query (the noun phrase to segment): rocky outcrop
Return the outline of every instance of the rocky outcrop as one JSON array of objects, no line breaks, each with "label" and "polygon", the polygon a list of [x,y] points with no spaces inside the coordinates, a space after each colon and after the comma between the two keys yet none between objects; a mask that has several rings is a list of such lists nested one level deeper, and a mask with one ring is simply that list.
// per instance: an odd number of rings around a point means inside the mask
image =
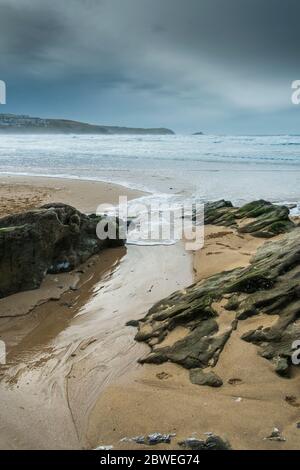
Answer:
[{"label": "rocky outcrop", "polygon": [[38,288],[47,273],[57,273],[69,271],[88,259],[92,255],[107,247],[124,244],[124,240],[119,239],[119,221],[113,222],[116,226],[117,239],[100,240],[97,236],[96,231],[97,224],[104,218],[93,215],[89,216],[81,213],[74,208],[68,205],[56,203],[43,206],[35,210],[15,215],[8,216],[0,219],[0,298],[21,291]]},{"label": "rocky outcrop", "polygon": [[[291,232],[284,234],[279,241],[266,243],[260,248],[248,267],[221,273],[213,276],[182,291],[177,292],[153,306],[145,317],[138,322],[137,341],[145,341],[151,348],[151,352],[139,361],[143,363],[155,363],[159,364],[169,361],[179,364],[188,369],[196,369],[190,376],[194,383],[206,382],[207,377],[198,370],[215,366],[226,343],[239,322],[261,313],[274,316],[274,324],[270,327],[261,327],[243,335],[242,340],[258,345],[260,353],[263,357],[273,362],[275,371],[282,376],[288,376],[291,363],[292,347],[293,341],[300,338],[300,228],[295,228]],[[284,227],[289,229],[293,227],[285,218],[286,208],[277,208],[262,201],[248,205],[235,211],[230,204],[224,201],[211,207],[211,213],[205,216],[210,217],[215,213],[217,223],[220,219],[216,215],[233,213],[235,217],[254,217],[256,221],[251,223],[255,228],[253,235],[260,231],[272,233],[270,221],[276,219],[284,222]],[[184,326],[188,333],[183,338],[168,346],[159,345],[177,326]],[[220,314],[226,315],[226,310],[235,312],[235,318],[225,330],[219,327]],[[225,307],[222,314],[214,305],[221,302]],[[224,220],[219,225],[224,225]]]},{"label": "rocky outcrop", "polygon": [[255,237],[270,238],[274,236],[290,230],[295,226],[289,217],[289,207],[276,205],[269,202],[262,200],[255,201],[247,204],[239,208],[234,207],[230,201],[221,200],[216,202],[206,203],[204,209],[204,223],[222,226],[236,227],[239,233],[249,233]]}]

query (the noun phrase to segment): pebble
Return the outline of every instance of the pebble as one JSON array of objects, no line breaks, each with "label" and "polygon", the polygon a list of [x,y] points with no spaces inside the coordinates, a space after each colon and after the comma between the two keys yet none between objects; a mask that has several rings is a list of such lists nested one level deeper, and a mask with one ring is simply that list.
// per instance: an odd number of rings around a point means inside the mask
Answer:
[{"label": "pebble", "polygon": [[143,435],[130,438],[125,437],[121,439],[121,442],[134,442],[138,444],[155,445],[162,443],[168,443],[168,445],[171,441],[171,438],[176,436],[176,434],[175,433],[169,434],[153,433],[146,436],[143,436]]},{"label": "pebble", "polygon": [[113,448],[113,446],[111,445],[107,445],[109,446],[100,446],[94,449],[95,450],[103,450],[105,451],[114,449]]},{"label": "pebble", "polygon": [[279,430],[278,428],[274,427],[272,432],[270,436],[268,436],[263,440],[268,440],[280,442],[285,442],[286,440],[282,435]]}]

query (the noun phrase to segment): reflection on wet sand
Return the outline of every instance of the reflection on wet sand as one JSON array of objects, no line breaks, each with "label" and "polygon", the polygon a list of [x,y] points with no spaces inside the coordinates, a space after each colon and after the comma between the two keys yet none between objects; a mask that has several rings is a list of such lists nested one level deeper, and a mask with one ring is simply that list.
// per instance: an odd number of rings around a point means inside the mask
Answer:
[{"label": "reflection on wet sand", "polygon": [[[37,307],[25,317],[1,319],[1,338],[6,342],[8,351],[7,365],[2,367],[2,379],[0,383],[1,400],[3,405],[1,412],[0,448],[87,448],[91,446],[86,439],[86,431],[91,411],[99,396],[106,386],[127,372],[137,367],[137,358],[144,354],[146,346],[134,342],[134,329],[124,326],[127,320],[140,318],[153,303],[184,285],[191,283],[193,275],[191,257],[185,253],[182,246],[132,247],[109,250],[98,255],[84,267],[78,287],[63,294],[59,300],[52,300]],[[181,272],[176,269],[180,260]]]}]

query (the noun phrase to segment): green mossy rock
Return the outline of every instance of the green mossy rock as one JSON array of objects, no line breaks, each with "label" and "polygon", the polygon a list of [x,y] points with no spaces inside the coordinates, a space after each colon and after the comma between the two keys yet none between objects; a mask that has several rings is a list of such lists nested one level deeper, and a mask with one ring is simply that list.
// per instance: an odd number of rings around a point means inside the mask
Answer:
[{"label": "green mossy rock", "polygon": [[[222,351],[237,323],[260,313],[278,316],[271,327],[264,328],[262,319],[262,327],[243,334],[242,339],[259,346],[261,355],[265,358],[273,361],[275,371],[282,376],[289,376],[293,341],[300,339],[300,228],[296,228],[284,235],[280,241],[266,243],[260,248],[248,267],[236,269],[215,275],[182,291],[176,292],[166,299],[153,306],[145,317],[139,321],[136,340],[148,343],[152,351],[139,361],[143,363],[154,363],[159,364],[169,361],[179,364],[188,369],[202,369],[216,365]],[[221,332],[218,321],[219,315],[213,307],[213,302],[226,301],[223,316],[227,310],[236,311],[236,316],[230,327]],[[189,330],[186,336],[170,346],[160,347],[159,344],[179,325]]]},{"label": "green mossy rock", "polygon": [[[253,201],[239,208],[234,207],[230,201],[220,200],[213,202],[209,202],[204,205],[204,223],[213,225],[233,227],[237,228],[240,233],[249,233],[255,237],[266,238],[271,238],[279,234],[287,232],[294,228],[294,224],[289,217],[289,207],[276,205],[264,200]],[[196,220],[196,215],[193,219]]]}]

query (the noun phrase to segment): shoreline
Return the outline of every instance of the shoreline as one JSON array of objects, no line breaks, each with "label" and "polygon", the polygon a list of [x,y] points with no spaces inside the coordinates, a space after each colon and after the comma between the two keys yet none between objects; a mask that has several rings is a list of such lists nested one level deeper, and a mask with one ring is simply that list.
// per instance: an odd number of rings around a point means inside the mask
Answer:
[{"label": "shoreline", "polygon": [[29,209],[44,204],[52,202],[64,202],[75,207],[82,212],[95,212],[98,205],[103,203],[116,204],[120,195],[125,195],[130,200],[138,198],[148,194],[113,183],[80,179],[31,176],[7,176],[0,175],[0,216],[6,215],[4,206],[7,205],[8,213],[15,213],[16,211]]},{"label": "shoreline", "polygon": [[[95,183],[98,184],[111,185],[121,189],[122,188],[130,192],[135,192],[140,193],[143,195],[147,195],[156,194],[156,192],[145,187],[139,187],[131,184],[125,181],[116,182],[111,180],[91,177],[80,177],[75,175],[71,175],[45,174],[14,173],[6,172],[0,172],[0,181],[3,179],[25,179],[56,180],[61,180],[77,182]],[[157,194],[165,194],[159,192]]]},{"label": "shoreline", "polygon": [[[154,196],[158,197],[163,196],[180,196],[180,193],[174,192],[168,192],[171,188],[167,188],[163,191],[151,189],[147,187],[140,187],[124,181],[116,182],[115,181],[98,178],[88,177],[81,177],[73,175],[58,175],[18,173],[0,172],[0,185],[14,181],[18,184],[18,180],[22,181],[27,179],[29,186],[32,182],[35,187],[35,181],[39,180],[43,182],[48,180],[57,181],[59,186],[61,181],[72,182],[71,184],[81,183],[92,184],[107,186],[119,192],[121,190],[128,196],[129,200],[145,196]],[[293,197],[289,200],[285,199],[282,200],[269,198],[267,200],[271,202],[275,205],[283,205],[289,207],[291,211],[291,216],[296,219],[300,218],[300,198],[296,201]],[[252,202],[253,198],[249,198],[248,200],[238,200],[235,205],[239,207],[249,202]],[[201,203],[211,202],[215,200],[213,197],[209,199],[201,200]],[[194,193],[188,196],[188,200],[192,199],[197,200],[197,197]],[[227,198],[223,196],[216,199],[216,200]]]}]

